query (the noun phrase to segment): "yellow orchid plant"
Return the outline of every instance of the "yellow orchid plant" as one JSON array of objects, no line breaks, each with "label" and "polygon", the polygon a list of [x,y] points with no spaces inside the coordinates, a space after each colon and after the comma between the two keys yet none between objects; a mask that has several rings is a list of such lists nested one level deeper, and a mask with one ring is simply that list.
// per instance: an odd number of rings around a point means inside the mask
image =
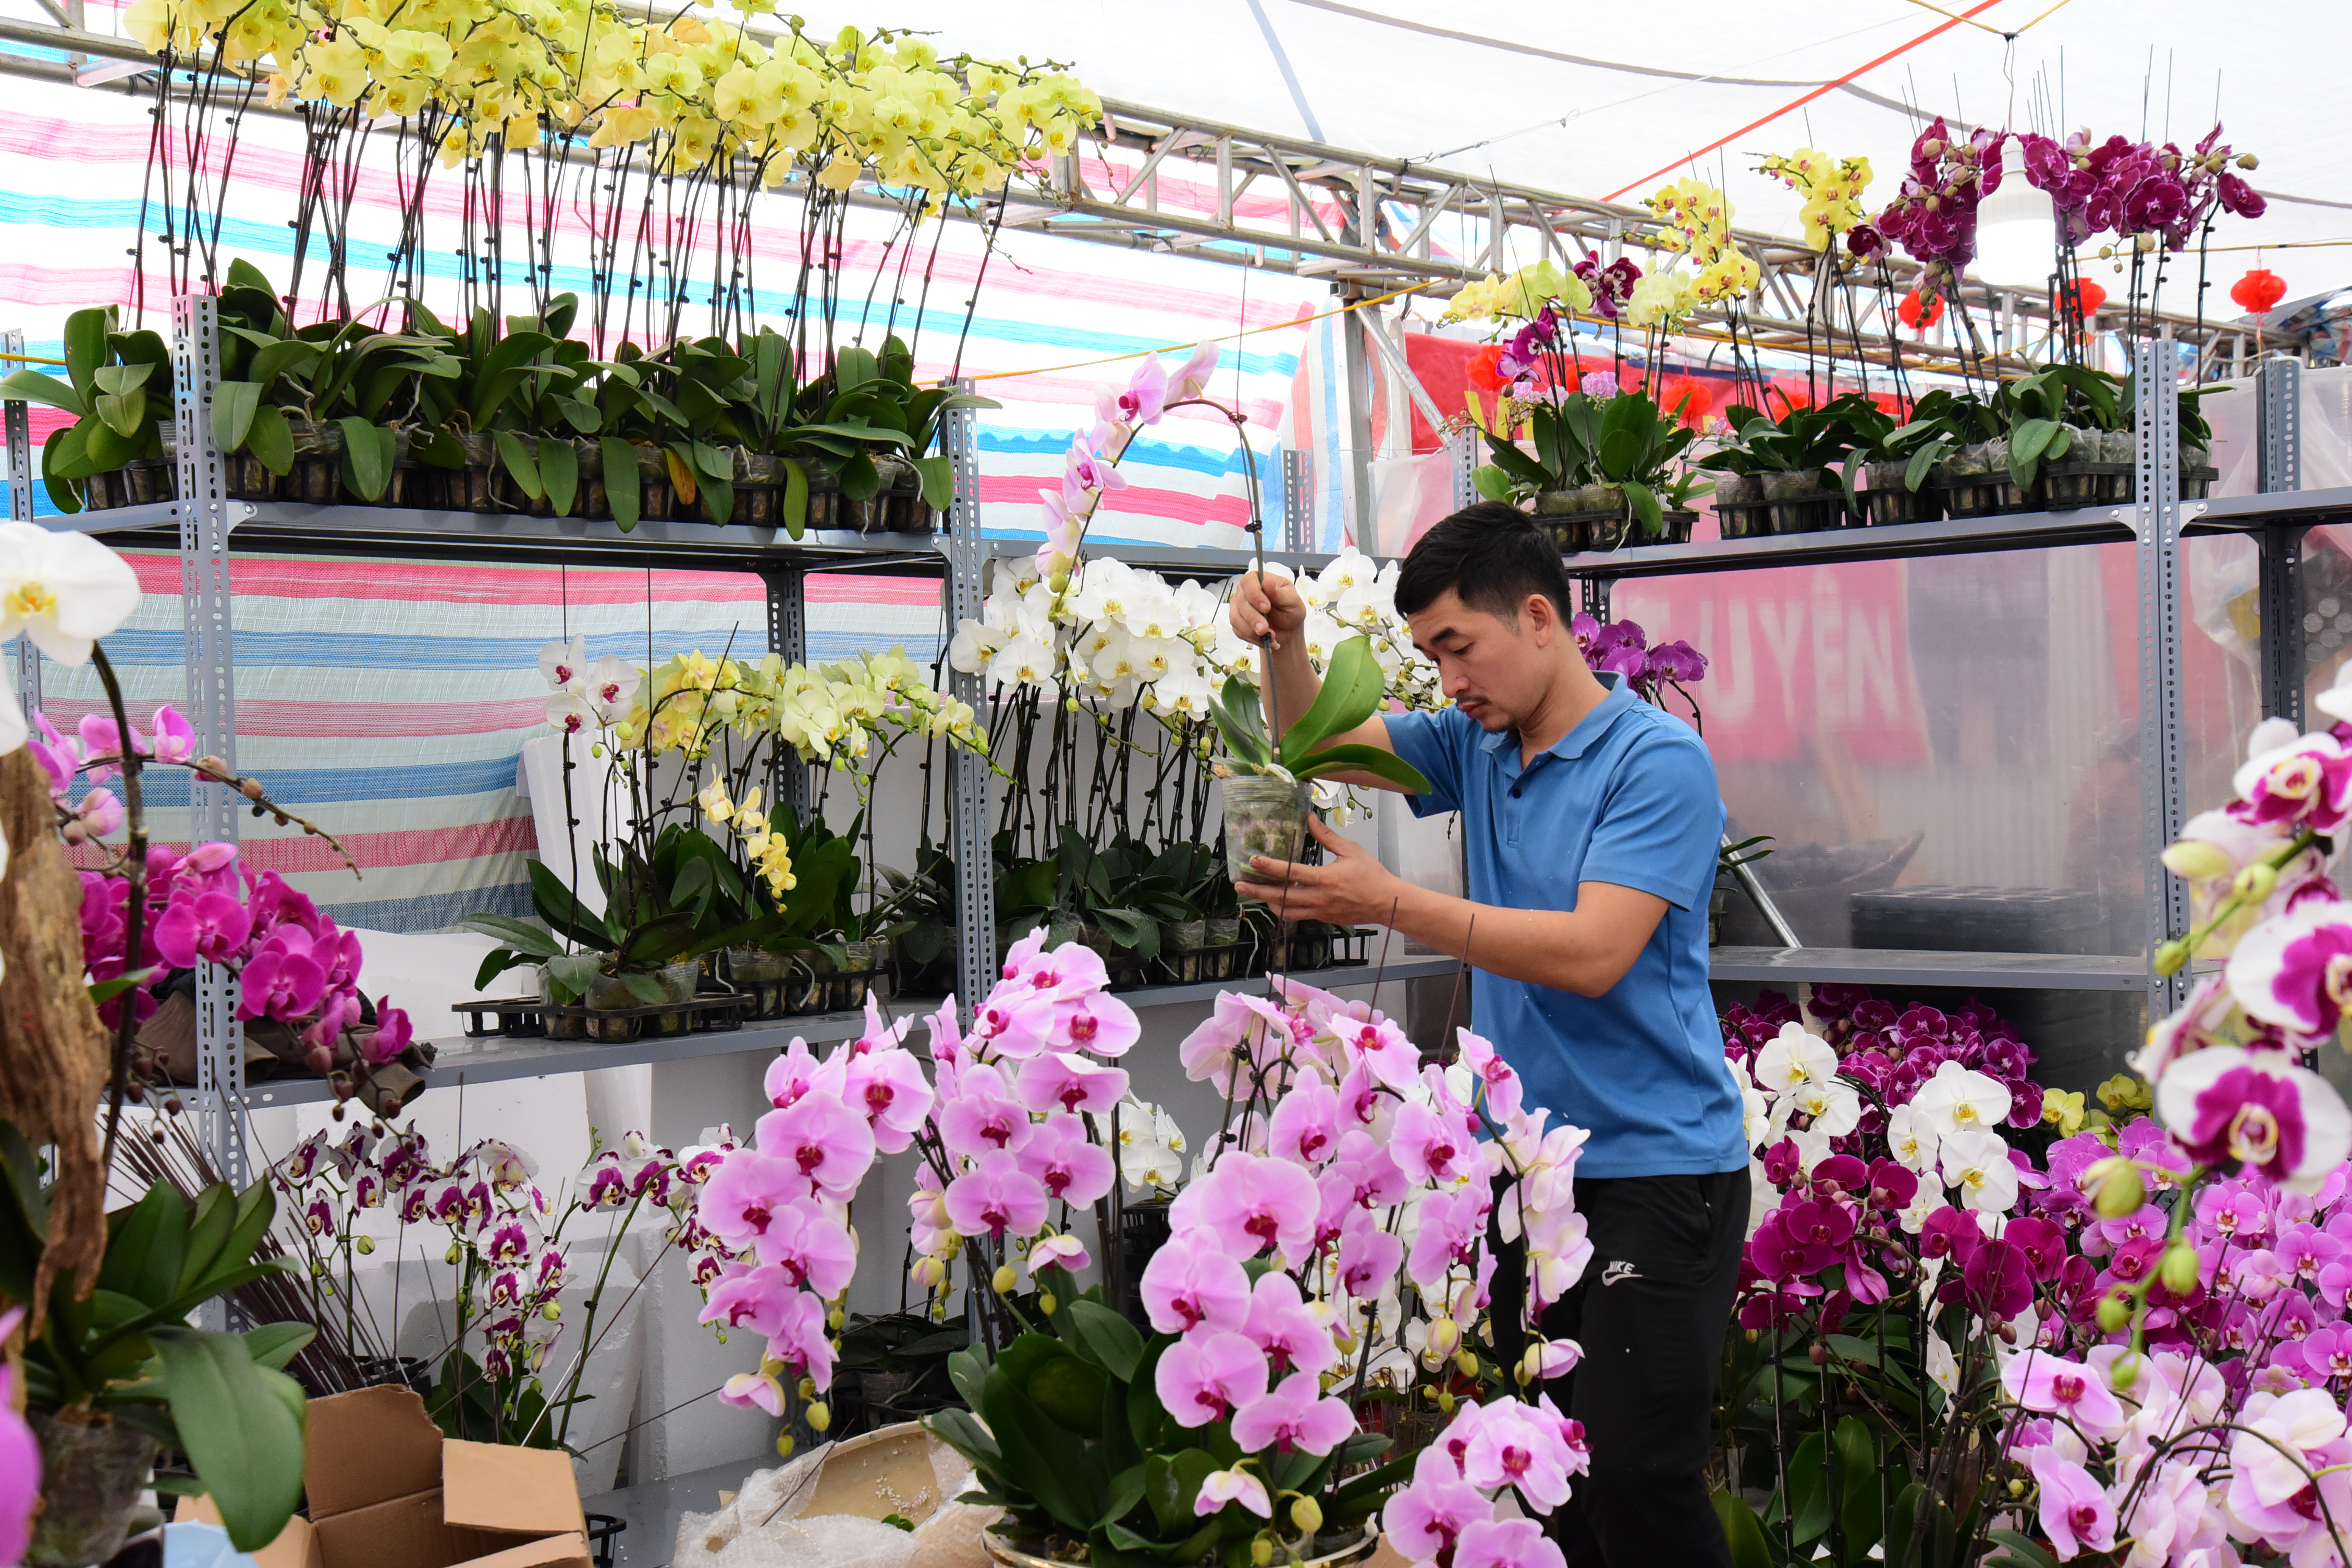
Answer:
[{"label": "yellow orchid plant", "polygon": [[546,131],[585,135],[590,149],[642,145],[657,173],[683,173],[743,159],[772,187],[799,169],[836,191],[865,178],[925,193],[923,211],[999,190],[1025,164],[1071,152],[1083,130],[1101,119],[1100,100],[1071,76],[1054,68],[940,56],[929,39],[905,33],[845,27],[828,42],[811,38],[792,17],[780,33],[755,36],[747,24],[768,5],[750,0],[734,20],[677,16],[664,23],[626,15],[609,0],[131,0],[124,28],[143,47],[192,58],[211,44],[218,66],[265,78],[272,105],[290,99],[357,110],[368,119],[446,115],[438,149],[445,167],[481,154],[495,136],[509,150],[537,146]]}]

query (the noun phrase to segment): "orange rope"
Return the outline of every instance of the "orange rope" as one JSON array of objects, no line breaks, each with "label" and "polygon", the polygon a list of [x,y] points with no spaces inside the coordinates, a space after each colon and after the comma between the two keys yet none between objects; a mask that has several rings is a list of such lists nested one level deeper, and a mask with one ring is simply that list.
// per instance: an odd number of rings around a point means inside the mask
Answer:
[{"label": "orange rope", "polygon": [[1990,8],[2001,0],[1981,0],[1969,10],[1832,80],[1827,81],[1779,109],[1622,187],[1602,199],[1613,202],[1632,190],[1723,146],[1733,140],[1792,111]]},{"label": "orange rope", "polygon": [[1223,335],[1054,366],[982,374],[968,377],[974,382],[1064,372],[1118,363],[1129,360],[1194,348],[1204,342],[1224,342],[1264,332],[1295,328],[1420,291],[1437,280],[1429,280],[1376,297],[1355,301],[1334,310]]}]

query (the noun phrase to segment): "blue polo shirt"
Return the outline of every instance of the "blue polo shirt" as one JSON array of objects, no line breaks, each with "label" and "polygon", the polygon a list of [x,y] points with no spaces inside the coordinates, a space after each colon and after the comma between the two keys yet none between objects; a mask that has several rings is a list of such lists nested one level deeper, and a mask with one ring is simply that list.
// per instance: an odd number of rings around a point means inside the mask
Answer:
[{"label": "blue polo shirt", "polygon": [[1638,699],[1613,673],[1600,674],[1609,695],[1566,735],[1524,767],[1516,733],[1487,733],[1457,709],[1386,716],[1392,748],[1433,784],[1430,794],[1412,797],[1416,815],[1461,811],[1468,898],[1480,903],[1517,909],[1574,910],[1580,882],[1605,882],[1653,893],[1670,906],[1632,967],[1613,988],[1596,998],[1474,971],[1474,1025],[1523,1078],[1527,1102],[1591,1131],[1578,1170],[1593,1177],[1715,1173],[1744,1167],[1748,1159],[1741,1100],[1728,1072],[1708,984],[1707,911],[1725,818],[1710,754],[1691,727]]}]

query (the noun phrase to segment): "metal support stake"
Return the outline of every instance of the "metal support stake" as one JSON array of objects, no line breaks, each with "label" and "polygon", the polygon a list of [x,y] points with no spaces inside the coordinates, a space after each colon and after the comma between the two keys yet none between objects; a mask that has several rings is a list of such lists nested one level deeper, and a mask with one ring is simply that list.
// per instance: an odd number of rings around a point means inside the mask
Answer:
[{"label": "metal support stake", "polygon": [[[233,626],[229,550],[230,510],[224,462],[214,440],[212,402],[220,374],[215,300],[209,295],[184,295],[173,300],[173,385],[186,689],[197,754],[216,756],[236,768]],[[201,1144],[221,1178],[238,1187],[248,1179],[242,1028],[236,1016],[236,982],[219,965],[204,963],[196,971],[198,1083],[192,1100]],[[192,841],[236,841],[240,797],[225,785],[191,779]]]},{"label": "metal support stake", "polygon": [[[1354,482],[1354,501],[1350,520],[1359,550],[1370,546],[1374,515],[1371,464],[1370,377],[1365,334],[1374,324],[1356,318],[1363,311],[1350,311],[1340,317],[1347,389],[1347,457]],[[1319,548],[1321,541],[1308,542],[1307,549]],[[1334,549],[1344,542],[1333,541]]]},{"label": "metal support stake", "polygon": [[[950,751],[950,847],[956,868],[960,1016],[968,1023],[977,1001],[988,994],[998,977],[994,902],[992,820],[992,775],[986,759],[958,749]],[[976,410],[957,407],[942,416],[941,442],[955,473],[947,546],[950,624],[982,616],[987,552],[981,528]],[[951,677],[950,692],[991,721],[982,678],[956,671]],[[956,389],[971,393],[975,384],[961,380]]]},{"label": "metal support stake", "polygon": [[1469,507],[1480,499],[1475,488],[1474,475],[1479,464],[1479,435],[1474,428],[1449,435],[1445,438],[1445,446],[1453,465],[1453,502],[1457,509]]},{"label": "metal support stake", "polygon": [[[767,592],[768,647],[789,666],[805,662],[807,656],[805,591],[806,573],[798,567],[774,567],[761,571]],[[810,808],[810,769],[796,754],[780,744],[772,759],[770,793],[777,802],[789,805],[796,820],[804,820]]]},{"label": "metal support stake", "polygon": [[[2304,725],[2306,667],[2301,570],[2305,525],[2273,523],[2255,534],[2260,552],[2260,611],[2264,712],[2289,720],[2300,729]],[[2264,494],[2299,489],[2300,361],[2280,355],[2261,360],[2257,369],[2258,486]]]},{"label": "metal support stake", "polygon": [[1283,505],[1282,510],[1284,549],[1304,552],[1312,550],[1315,508],[1312,454],[1304,448],[1286,447],[1282,453]]},{"label": "metal support stake", "polygon": [[1584,576],[1580,581],[1582,610],[1604,624],[1611,620],[1611,597],[1612,580],[1606,576]]},{"label": "metal support stake", "polygon": [[2190,930],[2186,885],[2165,870],[2158,857],[2177,837],[2184,821],[2180,652],[2181,646],[2178,369],[2173,342],[2169,334],[2134,345],[2138,615],[2144,863],[2147,879],[2148,1004],[2151,1020],[2168,1015],[2182,1004],[2188,988],[2186,969],[2168,976],[2157,974],[2152,959],[2158,946]]},{"label": "metal support stake", "polygon": [[[33,520],[32,460],[28,403],[12,399],[0,404],[0,424],[5,424],[6,464],[7,520],[29,523]],[[28,717],[41,708],[40,653],[28,636],[16,638],[16,693],[21,709]],[[21,356],[26,350],[23,331],[13,330],[0,333],[0,352]]]}]

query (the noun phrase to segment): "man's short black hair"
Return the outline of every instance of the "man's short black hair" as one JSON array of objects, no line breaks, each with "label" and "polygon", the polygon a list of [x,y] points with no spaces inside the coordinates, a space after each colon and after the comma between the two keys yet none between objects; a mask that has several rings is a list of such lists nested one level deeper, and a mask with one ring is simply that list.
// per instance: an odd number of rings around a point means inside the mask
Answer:
[{"label": "man's short black hair", "polygon": [[1541,595],[1551,601],[1563,626],[1572,616],[1572,597],[1558,544],[1529,515],[1507,504],[1490,500],[1473,504],[1434,523],[1408,553],[1396,584],[1395,605],[1401,614],[1410,616],[1425,608],[1451,588],[1466,607],[1516,622],[1520,608],[1530,595]]}]

